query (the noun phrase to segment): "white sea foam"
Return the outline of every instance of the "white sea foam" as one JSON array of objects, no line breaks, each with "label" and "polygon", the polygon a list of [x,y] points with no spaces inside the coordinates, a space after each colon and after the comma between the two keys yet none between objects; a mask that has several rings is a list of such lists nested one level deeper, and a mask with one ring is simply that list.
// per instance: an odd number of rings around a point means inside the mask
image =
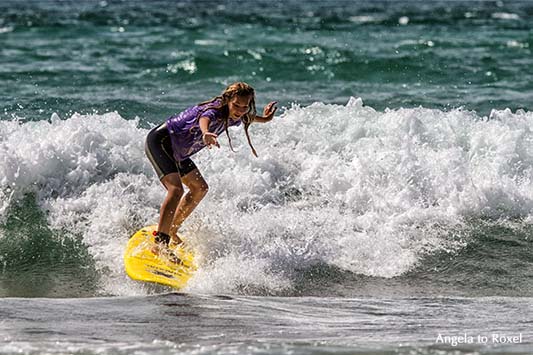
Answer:
[{"label": "white sea foam", "polygon": [[12,32],[14,29],[14,27],[10,26],[6,26],[8,27],[0,27],[0,34]]},{"label": "white sea foam", "polygon": [[506,20],[520,20],[520,16],[519,15],[514,13],[496,12],[491,15],[491,17],[495,19]]},{"label": "white sea foam", "polygon": [[352,22],[361,24],[372,23],[377,23],[385,20],[387,18],[378,16],[372,15],[374,16],[366,15],[360,15],[358,16],[351,16],[347,19]]},{"label": "white sea foam", "polygon": [[[237,152],[232,154],[222,136],[223,149],[204,150],[194,159],[210,185],[210,193],[183,227],[183,232],[197,251],[200,268],[187,289],[192,292],[225,293],[264,290],[271,292],[290,290],[295,276],[303,269],[319,264],[325,264],[363,275],[387,277],[397,276],[415,267],[429,252],[456,250],[468,242],[462,234],[471,219],[482,218],[533,220],[533,114],[527,112],[493,111],[489,117],[480,117],[472,112],[457,110],[446,112],[421,108],[376,111],[353,97],[347,105],[313,104],[307,107],[292,106],[269,124],[251,126],[251,136],[260,156],[257,160],[251,155],[242,130],[230,130]],[[40,206],[47,211],[50,227],[67,229],[82,237],[102,274],[102,292],[125,295],[144,293],[144,289],[124,275],[121,255],[129,234],[140,226],[155,223],[164,192],[144,155],[144,139],[148,131],[114,113],[102,115],[75,115],[67,119],[24,123],[0,121],[0,216],[4,216],[9,205],[28,191],[35,192]]]}]

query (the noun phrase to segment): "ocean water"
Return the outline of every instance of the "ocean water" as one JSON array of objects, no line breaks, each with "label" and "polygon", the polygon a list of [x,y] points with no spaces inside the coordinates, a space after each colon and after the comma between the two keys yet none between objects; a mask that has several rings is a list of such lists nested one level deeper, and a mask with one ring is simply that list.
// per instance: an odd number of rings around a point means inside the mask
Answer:
[{"label": "ocean water", "polygon": [[[533,61],[533,2],[521,1],[253,1],[5,1],[0,5],[0,354],[532,354],[533,350]],[[193,158],[210,186],[209,194],[183,226],[183,233],[198,255],[199,269],[183,292],[130,280],[123,271],[122,254],[129,236],[143,226],[155,223],[165,193],[144,154],[144,140],[149,129],[180,110],[219,94],[227,84],[242,79],[256,88],[258,108],[275,99],[281,107],[272,123],[251,126],[251,136],[260,158],[253,158],[241,129],[229,130],[237,152],[231,152],[224,136],[221,149],[204,150]]]}]

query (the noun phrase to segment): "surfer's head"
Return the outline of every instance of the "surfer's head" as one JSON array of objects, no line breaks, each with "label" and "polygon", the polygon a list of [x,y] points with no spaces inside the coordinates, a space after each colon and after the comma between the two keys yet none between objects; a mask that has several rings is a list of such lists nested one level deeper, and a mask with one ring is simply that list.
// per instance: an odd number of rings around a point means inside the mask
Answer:
[{"label": "surfer's head", "polygon": [[237,82],[228,86],[222,93],[222,104],[225,105],[227,104],[229,113],[228,117],[234,120],[243,119],[251,119],[251,117],[245,117],[250,115],[249,114],[256,115],[255,102],[255,91],[251,86],[243,82]]},{"label": "surfer's head", "polygon": [[[201,103],[199,105],[209,104],[204,110],[213,109],[219,109],[226,108],[228,113],[224,120],[225,128],[231,150],[234,152],[228,130],[229,123],[227,122],[231,119],[236,121],[240,119],[244,123],[245,135],[254,155],[257,157],[257,154],[251,142],[248,130],[249,126],[254,120],[256,115],[255,96],[255,91],[251,86],[244,82],[236,82],[226,87],[222,94],[212,99],[212,100]],[[201,110],[197,118],[201,117],[202,112]],[[212,106],[213,103],[217,103],[216,106]]]},{"label": "surfer's head", "polygon": [[[252,150],[252,153],[257,157],[256,151],[252,145],[248,130],[256,115],[255,96],[255,91],[251,86],[244,82],[235,82],[226,88],[221,95],[221,104],[228,107],[228,119],[237,120],[241,119],[244,124],[245,134],[248,142]],[[226,120],[225,125],[230,147],[233,150],[229,133],[227,129],[228,125]]]}]

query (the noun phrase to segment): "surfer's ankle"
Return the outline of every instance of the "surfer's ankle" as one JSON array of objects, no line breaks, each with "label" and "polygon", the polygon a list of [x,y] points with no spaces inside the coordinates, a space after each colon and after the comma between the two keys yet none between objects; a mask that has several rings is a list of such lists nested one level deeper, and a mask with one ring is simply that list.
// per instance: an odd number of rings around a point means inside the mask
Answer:
[{"label": "surfer's ankle", "polygon": [[157,244],[164,244],[162,245],[168,246],[172,238],[167,234],[163,232],[158,231],[154,232],[154,234],[155,237],[154,240]]}]

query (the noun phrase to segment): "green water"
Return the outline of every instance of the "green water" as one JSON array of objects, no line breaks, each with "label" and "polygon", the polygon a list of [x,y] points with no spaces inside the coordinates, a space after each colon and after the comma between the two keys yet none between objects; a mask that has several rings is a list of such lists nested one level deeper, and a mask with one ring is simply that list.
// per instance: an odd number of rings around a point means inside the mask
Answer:
[{"label": "green water", "polygon": [[95,268],[94,262],[86,247],[73,231],[54,231],[48,228],[48,224],[42,210],[36,204],[34,195],[28,195],[21,201],[13,205],[5,217],[5,222],[0,225],[0,231],[3,235],[0,239],[0,263],[1,267],[0,288],[0,297],[79,297],[95,295],[99,274]]},{"label": "green water", "polygon": [[454,1],[360,2],[342,1],[312,2],[191,2],[139,1],[25,2],[9,1],[0,3],[0,41],[2,45],[0,74],[3,120],[15,115],[30,120],[48,119],[53,111],[63,116],[72,112],[117,111],[124,117],[138,117],[151,122],[157,122],[186,106],[217,94],[224,85],[236,80],[244,80],[256,87],[260,104],[275,99],[284,105],[294,102],[307,104],[315,101],[345,103],[350,96],[361,96],[366,103],[377,109],[422,106],[446,109],[461,106],[487,115],[491,109],[530,109],[533,88],[531,47],[533,43],[531,2]]}]

